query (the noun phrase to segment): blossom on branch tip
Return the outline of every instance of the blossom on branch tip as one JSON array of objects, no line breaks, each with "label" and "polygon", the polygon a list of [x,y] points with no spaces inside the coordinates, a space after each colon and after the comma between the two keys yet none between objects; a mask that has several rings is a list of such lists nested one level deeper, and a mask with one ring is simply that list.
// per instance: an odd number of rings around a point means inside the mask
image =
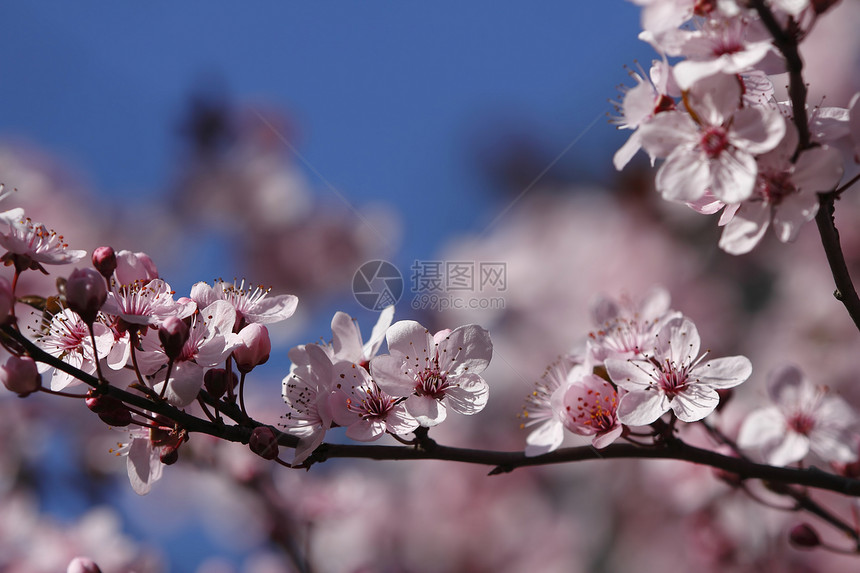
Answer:
[{"label": "blossom on branch tip", "polygon": [[678,418],[685,422],[694,422],[702,419],[711,413],[720,402],[717,390],[734,387],[748,379],[753,369],[750,362],[744,355],[706,360],[708,351],[699,356],[700,340],[696,327],[689,319],[681,317],[672,320],[665,324],[657,336],[653,349],[646,352],[646,358],[622,360],[608,359],[605,364],[610,378],[617,386],[628,391],[621,399],[618,408],[618,417],[622,423],[635,426],[650,424],[671,409]]},{"label": "blossom on branch tip", "polygon": [[43,224],[34,222],[24,216],[23,210],[17,209],[3,214],[17,214],[15,218],[0,217],[0,222],[8,223],[8,229],[0,233],[0,246],[8,251],[1,259],[7,264],[14,264],[19,272],[28,269],[45,271],[41,264],[54,265],[76,263],[86,256],[86,251],[70,249],[63,237],[52,230],[47,229]]},{"label": "blossom on branch tip", "polygon": [[406,409],[423,426],[428,427],[441,423],[446,417],[448,408],[462,414],[474,414],[483,409],[487,402],[489,387],[480,374],[489,364],[493,351],[489,333],[478,325],[460,326],[452,331],[444,330],[433,335],[416,321],[401,321],[392,325],[386,332],[389,354],[377,356],[370,363],[370,370],[379,386],[392,396],[406,397]]},{"label": "blossom on branch tip", "polygon": [[825,461],[845,463],[857,460],[857,447],[860,436],[857,414],[842,398],[812,384],[797,367],[789,365],[772,372],[768,379],[768,395],[773,405],[753,411],[744,421],[740,429],[737,442],[741,448],[759,451],[768,463],[781,466],[802,460],[810,451]]}]

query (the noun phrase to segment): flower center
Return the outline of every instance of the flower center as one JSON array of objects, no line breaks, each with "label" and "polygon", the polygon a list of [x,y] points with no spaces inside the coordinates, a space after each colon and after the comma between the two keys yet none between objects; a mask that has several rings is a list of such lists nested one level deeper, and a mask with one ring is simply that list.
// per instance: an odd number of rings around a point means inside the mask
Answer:
[{"label": "flower center", "polygon": [[792,182],[788,173],[784,172],[777,172],[773,173],[763,173],[760,178],[759,185],[759,189],[766,201],[776,205],[780,204],[784,198],[796,192],[797,189]]},{"label": "flower center", "polygon": [[390,396],[377,388],[362,389],[365,393],[365,397],[358,402],[351,398],[347,399],[347,408],[351,411],[359,415],[363,420],[380,420],[385,418],[388,413],[395,405],[396,398]]},{"label": "flower center", "polygon": [[727,132],[722,126],[711,126],[706,129],[700,141],[700,147],[710,159],[716,159],[728,146]]},{"label": "flower center", "polygon": [[790,417],[787,421],[789,428],[795,432],[802,435],[808,435],[812,430],[815,424],[814,418],[802,412],[801,413],[797,413]]},{"label": "flower center", "polygon": [[671,398],[680,393],[686,388],[688,378],[686,369],[679,370],[671,366],[662,370],[659,381],[660,387],[669,398]]},{"label": "flower center", "polygon": [[615,415],[617,404],[617,393],[611,389],[605,394],[593,389],[589,389],[582,395],[577,397],[577,404],[574,408],[567,406],[566,408],[574,423],[581,427],[593,430],[597,432],[611,429],[615,423]]},{"label": "flower center", "polygon": [[418,396],[428,396],[440,400],[444,398],[446,389],[450,387],[447,380],[447,373],[440,372],[438,368],[427,369],[417,375],[416,380],[415,391]]}]

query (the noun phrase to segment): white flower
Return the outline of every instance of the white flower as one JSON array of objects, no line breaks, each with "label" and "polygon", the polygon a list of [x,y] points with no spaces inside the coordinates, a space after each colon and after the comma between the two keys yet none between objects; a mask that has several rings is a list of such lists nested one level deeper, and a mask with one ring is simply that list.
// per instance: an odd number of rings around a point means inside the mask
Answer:
[{"label": "white flower", "polygon": [[347,361],[367,367],[370,361],[377,353],[384,339],[387,330],[391,324],[394,313],[394,306],[388,306],[380,312],[377,322],[372,331],[370,339],[364,344],[357,322],[346,313],[339,311],[334,315],[331,324],[333,338],[331,344],[332,356],[332,362]]},{"label": "white flower", "polygon": [[568,355],[560,358],[547,368],[540,380],[536,382],[534,390],[527,398],[521,416],[522,421],[521,428],[535,427],[526,438],[525,456],[531,457],[553,451],[562,445],[564,437],[564,427],[561,402],[564,393],[558,390],[566,386],[568,377],[575,370],[580,377],[592,371],[592,365],[587,363],[584,352],[582,358],[578,355]]},{"label": "white flower", "polygon": [[740,356],[721,358],[704,361],[707,353],[699,355],[700,339],[695,325],[688,318],[671,319],[661,330],[657,337],[655,348],[645,359],[616,360],[608,359],[605,364],[611,380],[620,387],[629,391],[621,398],[618,408],[618,417],[623,424],[638,426],[650,424],[671,409],[679,419],[685,422],[698,421],[712,412],[720,401],[716,390],[734,387],[747,379],[752,371],[751,363],[746,357]]},{"label": "white flower", "polygon": [[[69,309],[65,309],[52,317],[50,321],[39,331],[36,337],[37,345],[53,356],[62,360],[72,366],[89,374],[96,373],[95,355],[88,326],[78,315]],[[96,321],[93,325],[97,352],[100,359],[105,359],[113,347],[114,337],[110,329],[103,322]],[[74,376],[55,368],[51,381],[51,389],[57,391],[62,390],[68,386],[81,384]],[[41,362],[38,367],[41,373],[51,369],[51,367]]]},{"label": "white flower", "polygon": [[448,407],[459,413],[472,414],[479,412],[486,405],[489,387],[479,374],[487,367],[492,356],[492,343],[486,330],[476,325],[461,326],[452,331],[445,330],[433,335],[416,321],[400,321],[389,328],[386,334],[390,355],[379,355],[371,361],[370,368],[374,378],[382,389],[393,396],[406,397],[406,409],[424,426],[432,426],[440,423],[446,418]]},{"label": "white flower", "polygon": [[803,459],[811,451],[825,461],[847,463],[857,460],[858,430],[858,420],[855,411],[841,398],[811,384],[807,378],[795,366],[786,366],[770,374],[768,381],[768,394],[773,405],[754,411],[745,419],[738,436],[738,444],[741,448],[759,450],[767,462],[774,465],[786,465]]},{"label": "white flower", "polygon": [[187,318],[195,311],[196,305],[194,301],[189,299],[181,299],[177,302],[173,298],[174,292],[167,283],[160,279],[155,279],[145,284],[140,282],[119,286],[114,284],[102,309],[105,314],[117,316],[123,319],[126,323],[145,326],[155,326],[170,315],[182,319]]}]

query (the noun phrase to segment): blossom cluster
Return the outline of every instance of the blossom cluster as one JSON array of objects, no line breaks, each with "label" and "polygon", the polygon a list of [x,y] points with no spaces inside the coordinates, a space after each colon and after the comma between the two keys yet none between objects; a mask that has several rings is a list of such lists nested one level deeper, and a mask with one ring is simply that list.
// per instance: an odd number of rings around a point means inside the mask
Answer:
[{"label": "blossom cluster", "polygon": [[832,2],[778,1],[751,3],[728,1],[657,0],[644,3],[642,39],[652,45],[661,58],[653,61],[649,74],[631,72],[637,84],[626,92],[620,105],[619,128],[635,130],[613,159],[617,169],[622,169],[639,149],[645,149],[653,165],[659,158],[664,160],[657,173],[656,188],[665,200],[685,204],[704,215],[722,211],[719,224],[724,229],[718,246],[730,254],[746,254],[756,246],[770,226],[782,243],[795,240],[802,226],[814,218],[820,205],[817,193],[834,191],[842,178],[846,162],[860,159],[858,93],[847,108],[818,106],[810,110],[802,97],[791,94],[778,96],[776,75],[789,70],[756,4],[797,39],[804,37]]},{"label": "blossom cluster", "polygon": [[637,301],[627,297],[619,302],[604,298],[595,303],[591,314],[598,328],[590,333],[586,342],[548,368],[535,390],[527,399],[523,414],[524,426],[537,426],[527,438],[526,455],[537,455],[557,449],[562,444],[565,428],[576,435],[591,436],[595,448],[605,447],[623,435],[626,427],[650,425],[670,410],[682,422],[696,422],[708,416],[719,404],[719,390],[726,390],[747,381],[752,372],[752,365],[745,356],[709,358],[708,352],[700,353],[701,340],[693,321],[671,308],[669,294],[661,288],[654,288]]},{"label": "blossom cluster", "polygon": [[[486,330],[474,324],[432,333],[416,321],[400,321],[392,324],[394,307],[390,306],[382,311],[369,339],[365,344],[356,322],[344,312],[337,312],[331,321],[332,341],[327,344],[308,344],[293,348],[289,355],[293,363],[290,374],[282,381],[283,397],[289,409],[284,424],[288,432],[301,437],[292,463],[301,464],[322,441],[327,430],[334,425],[344,426],[348,437],[361,441],[372,441],[388,433],[400,437],[421,427],[428,428],[445,421],[449,409],[457,413],[471,415],[481,411],[487,403],[489,386],[480,375],[488,366],[492,356],[492,343]],[[387,342],[388,354],[377,355],[384,338]]]}]

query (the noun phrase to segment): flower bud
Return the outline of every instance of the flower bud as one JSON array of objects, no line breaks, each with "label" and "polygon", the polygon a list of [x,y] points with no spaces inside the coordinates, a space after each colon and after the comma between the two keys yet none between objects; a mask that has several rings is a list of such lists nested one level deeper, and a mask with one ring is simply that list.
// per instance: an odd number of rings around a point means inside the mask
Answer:
[{"label": "flower bud", "polygon": [[132,421],[131,412],[123,406],[120,406],[103,412],[98,413],[99,418],[104,422],[110,426],[118,427],[122,427],[130,425]]},{"label": "flower bud", "polygon": [[161,462],[166,465],[171,465],[178,461],[178,455],[179,443],[165,446],[162,449],[159,458]]},{"label": "flower bud", "polygon": [[249,372],[255,367],[266,362],[268,360],[271,349],[271,344],[267,328],[261,324],[255,323],[251,323],[241,330],[238,335],[242,344],[233,351],[233,357],[237,364],[238,369],[243,373]]},{"label": "flower bud", "polygon": [[0,378],[6,388],[22,397],[26,396],[33,392],[38,391],[41,386],[41,376],[38,371],[36,363],[33,359],[27,356],[20,356],[13,355],[8,358],[6,363],[0,367]]},{"label": "flower bud", "polygon": [[15,297],[13,293],[11,284],[5,277],[0,277],[0,324],[5,323],[9,316],[13,308],[16,301]]},{"label": "flower bud", "polygon": [[121,401],[108,395],[95,393],[91,390],[87,393],[87,397],[85,400],[86,406],[94,413],[99,414],[112,411],[118,408],[124,408],[124,407]]},{"label": "flower bud", "polygon": [[227,392],[228,388],[235,388],[238,382],[235,372],[230,371],[230,377],[228,378],[226,370],[218,368],[206,371],[204,378],[204,386],[207,392],[215,399],[219,399]]},{"label": "flower bud", "polygon": [[76,557],[69,563],[66,573],[101,573],[101,569],[98,566],[92,559],[85,557]]},{"label": "flower bud", "polygon": [[277,457],[278,453],[278,445],[277,438],[271,427],[265,426],[258,426],[253,430],[249,440],[249,446],[252,451],[265,459],[273,459]]},{"label": "flower bud", "polygon": [[66,281],[65,290],[66,300],[70,309],[79,315],[86,324],[92,325],[95,321],[99,311],[107,298],[107,289],[105,281],[99,273],[92,269],[75,269]]},{"label": "flower bud", "polygon": [[142,252],[135,253],[125,250],[121,250],[116,254],[117,264],[115,271],[115,278],[120,285],[126,285],[131,284],[137,281],[145,284],[159,277],[157,269],[154,263],[149,256]]},{"label": "flower bud", "polygon": [[175,359],[181,355],[183,348],[189,337],[189,327],[184,321],[174,316],[171,316],[164,320],[159,328],[158,336],[166,355],[171,359]]},{"label": "flower bud", "polygon": [[789,535],[789,539],[792,545],[798,548],[809,549],[816,547],[820,545],[820,539],[816,531],[809,525],[805,523],[801,523],[792,528]]},{"label": "flower bud", "polygon": [[92,263],[94,267],[104,278],[109,280],[117,267],[117,259],[114,250],[109,246],[104,246],[94,249],[92,256]]}]

